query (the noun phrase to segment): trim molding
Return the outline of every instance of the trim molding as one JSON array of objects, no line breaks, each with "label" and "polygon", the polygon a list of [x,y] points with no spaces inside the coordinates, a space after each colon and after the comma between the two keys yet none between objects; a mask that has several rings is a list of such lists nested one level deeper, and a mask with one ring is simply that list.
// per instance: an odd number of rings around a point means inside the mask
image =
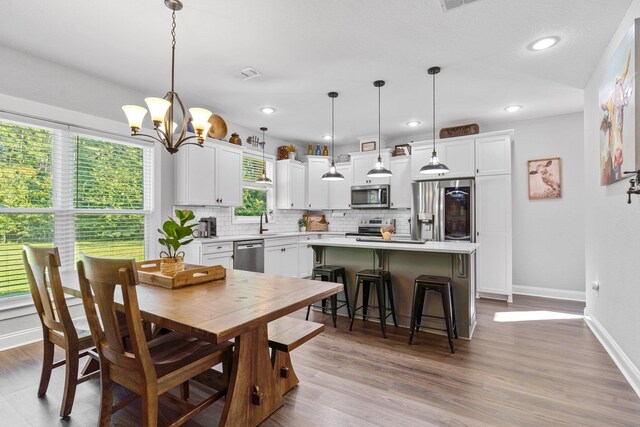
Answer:
[{"label": "trim molding", "polygon": [[586,299],[586,291],[574,291],[528,286],[519,286],[513,285],[513,293],[516,294],[556,299],[580,301],[585,303]]},{"label": "trim molding", "polygon": [[0,351],[2,351],[21,346],[42,340],[42,328],[43,327],[39,326],[34,328],[23,330],[16,332],[7,334],[0,336]]},{"label": "trim molding", "polygon": [[636,393],[640,398],[640,369],[636,366],[633,363],[611,336],[603,326],[592,314],[586,307],[584,310],[584,319],[588,326],[607,352],[623,375]]}]

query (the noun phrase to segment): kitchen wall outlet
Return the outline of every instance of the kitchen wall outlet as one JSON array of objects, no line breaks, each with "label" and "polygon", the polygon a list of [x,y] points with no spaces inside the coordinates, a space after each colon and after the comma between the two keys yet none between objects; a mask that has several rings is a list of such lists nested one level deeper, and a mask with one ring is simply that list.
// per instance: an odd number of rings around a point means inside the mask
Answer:
[{"label": "kitchen wall outlet", "polygon": [[600,289],[600,285],[599,281],[595,280],[593,282],[592,280],[591,287],[592,289],[598,291]]}]

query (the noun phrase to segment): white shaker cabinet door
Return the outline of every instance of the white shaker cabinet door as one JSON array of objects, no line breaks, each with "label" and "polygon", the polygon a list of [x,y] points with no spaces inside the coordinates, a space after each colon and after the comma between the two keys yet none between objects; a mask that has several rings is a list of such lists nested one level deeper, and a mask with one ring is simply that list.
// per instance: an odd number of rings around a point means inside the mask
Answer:
[{"label": "white shaker cabinet door", "polygon": [[175,175],[175,205],[204,205],[209,206],[217,204],[216,187],[216,148],[210,145],[206,144],[200,147],[196,146],[184,146],[175,154],[176,158]]},{"label": "white shaker cabinet door", "polygon": [[511,174],[511,135],[496,135],[476,138],[476,175],[481,176],[507,174]]},{"label": "white shaker cabinet door", "polygon": [[397,209],[400,208],[411,208],[411,160],[410,156],[403,156],[401,157],[396,157],[391,159],[390,165],[390,169],[393,174],[390,180],[390,186],[391,208]]},{"label": "white shaker cabinet door", "polygon": [[222,147],[218,146],[216,155],[217,157],[216,161],[217,195],[218,205],[225,206],[242,206],[242,152],[232,147]]}]

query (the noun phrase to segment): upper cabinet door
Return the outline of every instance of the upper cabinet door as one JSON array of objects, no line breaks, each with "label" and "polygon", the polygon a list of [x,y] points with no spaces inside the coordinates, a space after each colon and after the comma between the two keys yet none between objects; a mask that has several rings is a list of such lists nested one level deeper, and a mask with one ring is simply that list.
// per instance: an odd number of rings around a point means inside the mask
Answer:
[{"label": "upper cabinet door", "polygon": [[201,147],[188,145],[183,147],[174,155],[176,160],[175,175],[175,204],[180,205],[218,205],[216,193],[216,148],[206,143]]},{"label": "upper cabinet door", "polygon": [[498,135],[496,136],[491,136],[476,138],[476,176],[492,175],[511,174],[511,135]]},{"label": "upper cabinet door", "polygon": [[[366,176],[368,172],[375,167],[378,155],[376,151],[371,153],[358,153],[352,154],[351,158],[353,178],[352,182],[354,186],[363,185],[390,184],[390,178],[370,178]],[[390,161],[390,153],[387,151],[382,151],[381,155],[385,168],[389,169]]]},{"label": "upper cabinet door", "polygon": [[242,206],[242,152],[234,147],[218,146],[216,156],[217,200],[217,204],[223,206]]},{"label": "upper cabinet door", "polygon": [[441,162],[445,164],[450,170],[448,173],[442,175],[442,178],[463,178],[475,176],[474,163],[475,163],[474,142],[474,138],[458,140],[447,141],[443,140],[436,143],[437,152]]},{"label": "upper cabinet door", "polygon": [[341,181],[333,181],[329,182],[329,204],[330,209],[350,209],[351,186],[352,180],[352,167],[350,163],[338,163],[336,166],[336,170],[343,175],[345,179]]},{"label": "upper cabinet door", "polygon": [[327,157],[317,156],[307,156],[307,190],[306,195],[307,201],[307,205],[306,209],[329,209],[329,190],[328,181],[324,181],[320,178],[329,170],[329,161]]},{"label": "upper cabinet door", "polygon": [[390,160],[390,169],[393,174],[390,180],[390,186],[391,208],[411,208],[411,156],[402,156],[400,157],[395,157]]},{"label": "upper cabinet door", "polygon": [[290,162],[290,180],[289,185],[291,197],[291,205],[292,209],[305,209],[305,188],[303,184],[305,181],[305,165],[295,162]]}]

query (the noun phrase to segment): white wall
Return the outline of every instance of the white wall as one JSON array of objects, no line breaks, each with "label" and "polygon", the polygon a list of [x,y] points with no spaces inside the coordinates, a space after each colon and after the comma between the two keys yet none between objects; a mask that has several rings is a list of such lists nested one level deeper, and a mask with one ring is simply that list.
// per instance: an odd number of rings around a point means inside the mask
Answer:
[{"label": "white wall", "polygon": [[[583,113],[576,113],[539,119],[491,125],[481,128],[482,132],[514,128],[514,141],[512,149],[512,210],[513,232],[513,291],[518,293],[584,300],[585,266],[582,250],[585,240],[584,215]],[[562,162],[562,198],[553,200],[528,200],[528,183],[527,160],[560,157]]]},{"label": "white wall", "polygon": [[[585,90],[584,132],[585,136],[584,146],[586,238],[585,246],[587,307],[585,311],[589,324],[640,396],[640,239],[640,197],[634,196],[631,206],[626,203],[626,191],[629,185],[628,179],[605,187],[600,186],[599,163],[599,139],[601,116],[598,99],[598,88],[608,60],[632,24],[633,19],[640,16],[640,0],[634,0],[596,68]],[[590,284],[594,280],[600,281],[600,291],[592,290]],[[636,91],[639,82],[636,75]],[[636,133],[636,142],[640,136]]]}]

